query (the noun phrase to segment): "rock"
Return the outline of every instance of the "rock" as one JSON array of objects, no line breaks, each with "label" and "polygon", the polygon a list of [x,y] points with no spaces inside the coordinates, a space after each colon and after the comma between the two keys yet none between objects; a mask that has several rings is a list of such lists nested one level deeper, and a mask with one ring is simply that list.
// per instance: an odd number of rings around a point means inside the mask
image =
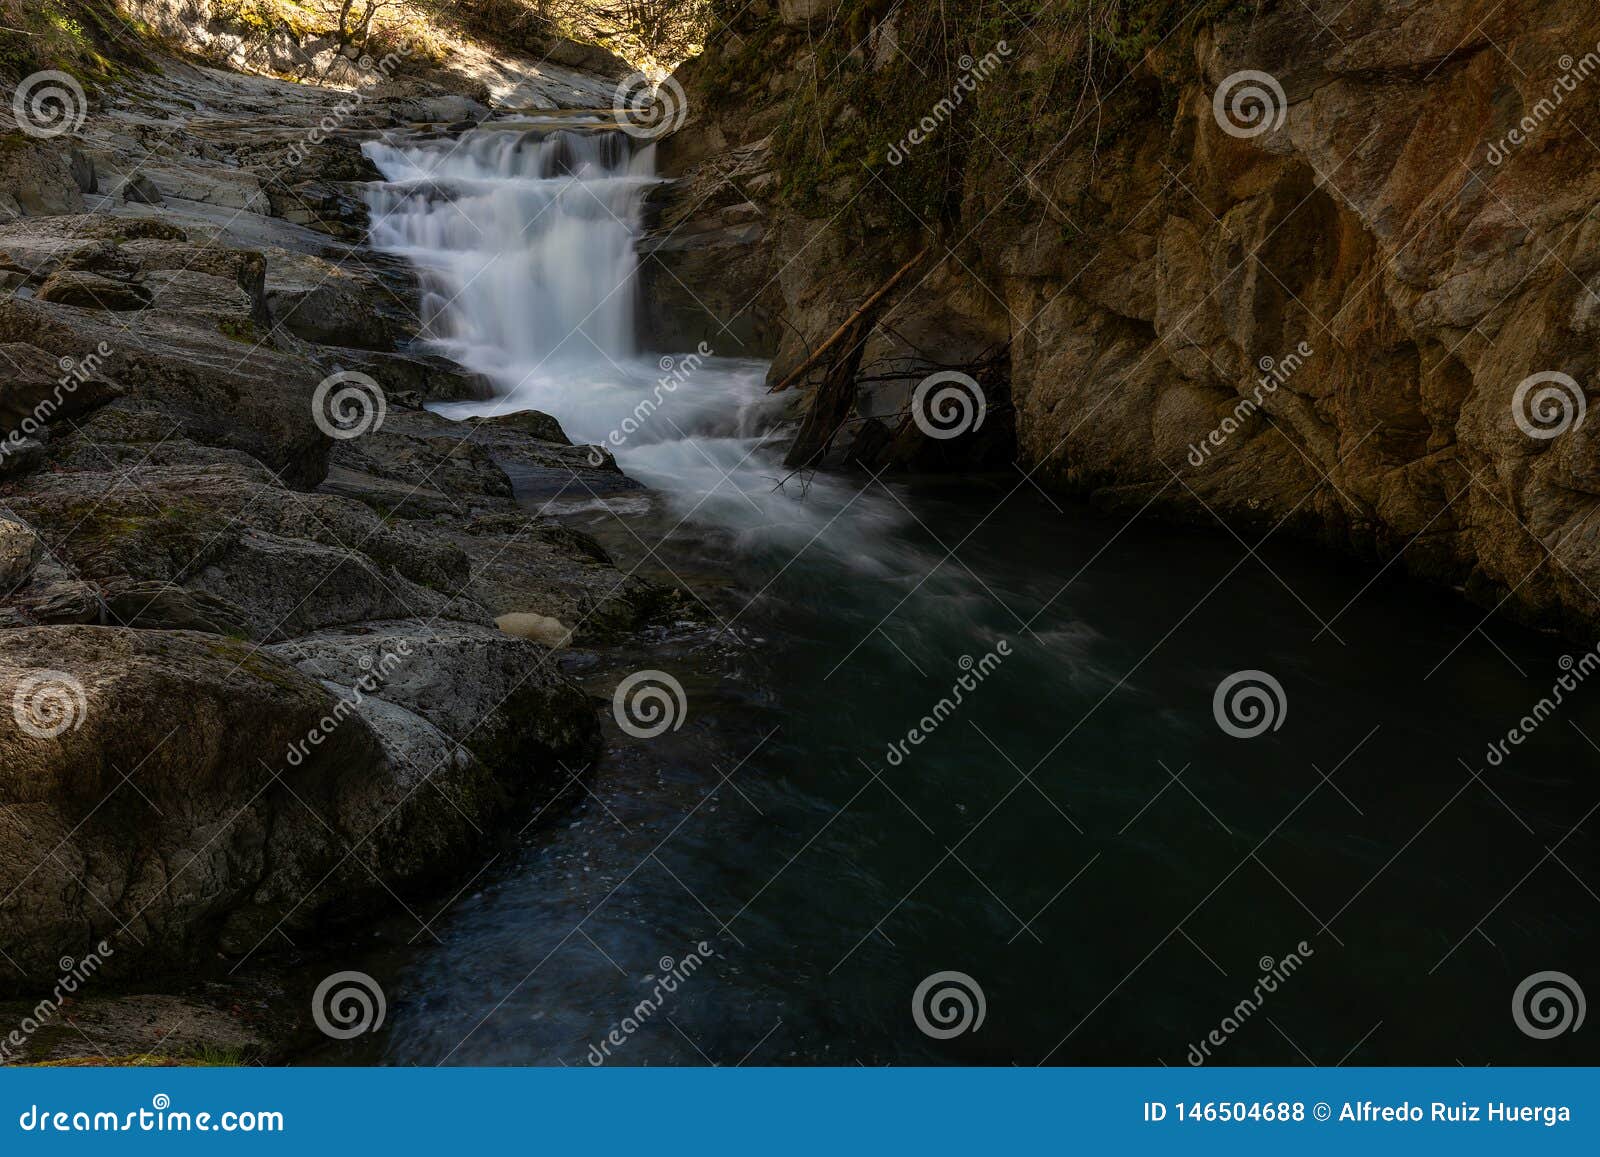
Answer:
[{"label": "rock", "polygon": [[499,629],[509,635],[539,643],[550,648],[559,648],[570,644],[572,631],[557,619],[548,616],[530,613],[513,613],[499,616],[495,621]]},{"label": "rock", "polygon": [[471,559],[472,573],[465,594],[497,619],[507,615],[537,615],[569,626],[571,637],[580,642],[601,642],[622,637],[657,619],[686,614],[678,595],[633,575],[620,575],[604,550],[590,537],[554,521],[520,513],[481,515],[459,529],[449,528],[446,535]]},{"label": "rock", "polygon": [[[455,743],[461,743],[493,771],[508,776],[526,776],[541,766],[549,770],[563,754],[584,748],[598,732],[594,714],[584,693],[557,673],[545,648],[487,627],[455,623],[392,622],[363,624],[336,632],[317,633],[269,648],[313,678],[344,686],[356,686],[366,679],[365,693],[416,713]],[[565,775],[547,785],[558,788]]]},{"label": "rock", "polygon": [[18,342],[0,342],[0,360],[11,369],[0,379],[0,431],[6,431],[6,446],[20,446],[23,440],[59,420],[77,418],[117,397],[117,388],[99,371],[104,359],[91,356],[80,363],[69,360],[67,365],[35,346]]},{"label": "rock", "polygon": [[[92,991],[92,984],[82,986],[67,1008],[44,1020],[42,1030],[34,1032],[11,1058],[31,1064],[74,1062],[133,1066],[141,1062],[235,1064],[249,1063],[269,1047],[258,1031],[243,1021],[239,1007],[223,1008],[203,998],[144,993],[112,996]],[[38,1016],[39,1006],[23,1001],[0,1003],[0,1016],[13,1025]],[[80,973],[89,956],[74,957]]]},{"label": "rock", "polygon": [[[1088,494],[1099,507],[1275,527],[1362,555],[1398,556],[1408,570],[1533,624],[1591,638],[1600,621],[1600,537],[1592,531],[1600,497],[1592,419],[1551,441],[1529,436],[1514,419],[1514,392],[1533,374],[1557,372],[1572,380],[1570,407],[1593,410],[1600,379],[1593,309],[1600,159],[1577,125],[1600,109],[1600,89],[1579,85],[1551,103],[1564,45],[1600,43],[1595,10],[1572,0],[1526,0],[1481,23],[1456,0],[1377,0],[1330,13],[1296,5],[1214,18],[1172,36],[1099,110],[1128,131],[1068,135],[1064,112],[1039,105],[1035,85],[1057,62],[1077,59],[1079,27],[1054,16],[1031,25],[1023,55],[972,94],[986,115],[1027,107],[1038,121],[1026,146],[944,133],[961,247],[932,261],[869,335],[847,416],[865,420],[843,454],[924,468],[927,448],[903,446],[887,409],[906,382],[875,382],[908,344],[930,362],[972,366],[972,345],[1002,352],[994,400],[1014,405],[1016,463],[1042,486]],[[773,359],[774,380],[796,367],[925,240],[925,226],[872,181],[845,214],[813,199],[861,180],[858,159],[807,158],[805,170],[775,173],[768,136],[804,111],[835,111],[829,138],[844,136],[859,76],[841,73],[816,91],[780,79],[812,76],[819,44],[847,52],[831,0],[780,0],[783,28],[723,28],[678,74],[692,111],[685,128],[658,146],[663,170],[678,181],[655,191],[644,265],[650,331],[682,348],[701,334],[732,333]],[[1219,122],[1212,97],[1244,71],[1269,73],[1284,95],[1273,127],[1255,135]],[[978,439],[944,448],[942,466],[974,469],[997,448]],[[900,52],[917,54],[918,23],[903,5],[893,27]],[[1340,45],[1329,54],[1304,50],[1320,34]],[[697,303],[673,288],[677,279],[705,292]],[[734,290],[725,294],[709,271],[727,269]],[[740,83],[755,72],[781,81]]]},{"label": "rock", "polygon": [[9,593],[28,581],[43,554],[43,548],[36,533],[24,522],[0,516],[0,593]]},{"label": "rock", "polygon": [[185,630],[228,635],[239,638],[250,638],[247,613],[239,606],[201,590],[190,590],[166,582],[135,582],[113,585],[103,597],[110,621],[117,625],[149,630]]},{"label": "rock", "polygon": [[45,458],[45,444],[37,439],[20,437],[15,431],[0,442],[0,478],[27,473],[37,468]]},{"label": "rock", "polygon": [[509,478],[474,436],[471,425],[453,423],[428,412],[391,410],[382,427],[363,437],[342,442],[335,447],[332,472],[322,489],[361,498],[383,514],[418,517],[449,513],[464,514],[487,507],[510,509],[513,490]]},{"label": "rock", "polygon": [[624,60],[601,46],[559,37],[552,39],[545,52],[545,58],[557,64],[598,74],[604,77],[622,77],[633,71],[632,67]]},{"label": "rock", "polygon": [[51,276],[38,291],[37,296],[39,300],[77,307],[115,311],[141,310],[150,303],[151,294],[138,284],[106,277],[85,271],[61,270]]},{"label": "rock", "polygon": [[286,187],[279,183],[269,184],[266,190],[272,213],[286,220],[348,241],[358,241],[364,239],[369,222],[369,211],[365,202],[353,188],[316,181],[303,181]]},{"label": "rock", "polygon": [[124,180],[117,190],[125,200],[132,203],[156,206],[164,204],[164,198],[154,181],[147,175],[140,173],[131,176]]},{"label": "rock", "polygon": [[831,18],[838,10],[842,0],[778,0],[778,6],[781,19],[786,24],[793,26],[803,26],[814,20]]},{"label": "rock", "polygon": [[85,207],[82,193],[69,165],[66,152],[56,142],[34,140],[20,133],[12,133],[0,139],[0,193],[21,215],[40,216],[82,213]]},{"label": "rock", "polygon": [[69,148],[68,159],[70,174],[81,192],[87,194],[98,193],[98,182],[95,161],[91,154],[75,145]]},{"label": "rock", "polygon": [[[92,367],[94,376],[68,392],[67,416],[117,395],[117,414],[100,413],[97,440],[110,445],[126,439],[113,427],[139,419],[146,423],[140,439],[158,443],[175,435],[206,445],[243,451],[297,483],[314,485],[326,472],[330,438],[307,419],[315,389],[328,372],[294,350],[276,347],[269,339],[262,286],[263,264],[259,254],[204,249],[185,253],[180,243],[149,238],[109,244],[93,258],[98,264],[137,263],[152,301],[131,328],[107,312],[15,297],[0,299],[0,343],[34,345],[36,353],[18,361],[28,372],[26,379],[7,382],[0,396],[0,415],[10,430],[39,403],[50,400],[65,375],[59,367],[52,376],[43,367],[51,359],[72,359],[80,378]],[[0,227],[0,251],[17,239],[32,244],[24,222]]]},{"label": "rock", "polygon": [[342,442],[334,449],[333,468],[321,489],[361,500],[382,514],[407,518],[476,514],[515,510],[514,497],[525,501],[569,491],[581,495],[598,495],[635,487],[607,456],[597,461],[588,447],[572,447],[555,418],[534,412],[455,422],[424,410],[391,410],[382,428],[358,439]]},{"label": "rock", "polygon": [[452,593],[468,586],[468,557],[441,532],[408,523],[384,524],[362,504],[331,496],[294,494],[259,466],[209,465],[189,467],[142,467],[110,473],[64,473],[41,475],[31,492],[13,498],[12,508],[36,527],[79,578],[100,583],[174,583],[242,610],[252,638],[280,639],[340,624],[422,614],[447,614],[487,623],[490,616],[466,603],[454,604]]},{"label": "rock", "polygon": [[[279,925],[293,935],[334,899],[351,916],[368,896],[427,876],[445,858],[475,847],[507,805],[567,781],[561,765],[585,757],[597,730],[582,694],[553,678],[537,678],[511,702],[523,714],[470,741],[492,760],[454,757],[415,767],[397,762],[354,706],[279,657],[215,635],[92,627],[56,627],[0,632],[0,696],[24,707],[0,714],[0,832],[1,947],[36,985],[56,976],[60,956],[79,956],[103,938],[115,949],[105,974],[125,975],[155,966],[179,967],[254,950]],[[490,661],[490,685],[504,693],[508,671],[536,649],[503,637],[464,652],[422,631],[418,646]],[[490,708],[489,690],[466,687],[430,709],[465,732],[466,711]],[[394,693],[442,694],[446,688],[402,667],[383,681]],[[370,640],[375,670],[391,671],[382,649],[416,627]],[[359,658],[335,643],[331,655],[349,655],[359,678]],[[398,712],[408,709],[380,697],[369,698]]]},{"label": "rock", "polygon": [[271,254],[265,288],[267,308],[275,322],[304,340],[320,344],[387,351],[410,335],[416,320],[405,310],[383,304],[384,291],[359,263],[344,262],[337,264],[312,255],[277,251]]},{"label": "rock", "polygon": [[572,446],[571,442],[557,419],[550,415],[537,411],[528,410],[515,413],[470,419],[471,423],[491,436],[504,431],[518,431],[537,441],[549,443],[563,447]]}]

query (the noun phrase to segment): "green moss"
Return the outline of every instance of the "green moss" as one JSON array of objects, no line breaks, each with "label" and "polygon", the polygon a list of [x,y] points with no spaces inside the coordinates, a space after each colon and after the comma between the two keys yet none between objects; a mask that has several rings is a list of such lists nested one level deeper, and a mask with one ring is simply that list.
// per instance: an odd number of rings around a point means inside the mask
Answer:
[{"label": "green moss", "polygon": [[246,317],[223,317],[218,323],[218,331],[231,340],[254,346],[261,340],[252,320]]},{"label": "green moss", "polygon": [[114,0],[0,0],[0,75],[17,80],[38,71],[58,70],[67,72],[86,85],[100,85],[124,75],[130,67],[150,67],[150,62],[139,47],[141,27],[122,16]]},{"label": "green moss", "polygon": [[[1062,147],[1073,132],[1091,135],[1098,151],[1111,147],[1132,127],[1172,112],[1196,30],[1211,22],[1266,5],[1267,0],[1094,0],[946,0],[938,5],[899,5],[894,20],[895,48],[880,49],[879,19],[892,7],[881,0],[846,0],[839,19],[799,40],[772,17],[760,28],[743,27],[697,66],[696,89],[712,103],[772,116],[781,201],[802,215],[851,219],[864,242],[889,228],[951,230],[976,187],[1014,188],[1021,180],[1014,158],[1067,155]],[[814,52],[795,90],[773,98],[764,85]],[[1011,194],[1026,202],[1025,184]]]}]

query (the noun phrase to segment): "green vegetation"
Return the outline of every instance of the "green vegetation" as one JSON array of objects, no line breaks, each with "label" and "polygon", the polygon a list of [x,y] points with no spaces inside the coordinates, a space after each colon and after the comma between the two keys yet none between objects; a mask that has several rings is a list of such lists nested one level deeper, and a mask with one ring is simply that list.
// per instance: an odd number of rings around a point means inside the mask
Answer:
[{"label": "green vegetation", "polygon": [[225,316],[218,323],[218,331],[231,340],[255,346],[261,339],[254,324],[249,317]]},{"label": "green vegetation", "polygon": [[114,1068],[199,1067],[241,1067],[254,1061],[253,1050],[242,1048],[225,1048],[203,1045],[191,1050],[182,1050],[175,1055],[145,1054],[132,1054],[115,1057],[89,1057],[40,1062],[28,1067],[45,1068],[99,1067]]},{"label": "green vegetation", "polygon": [[[1255,10],[1254,0],[1040,0],[947,0],[937,5],[890,4],[882,0],[842,0],[838,18],[786,31],[774,14],[758,24],[744,19],[701,66],[702,90],[714,103],[758,111],[762,103],[787,102],[773,139],[785,204],[804,214],[826,217],[848,202],[864,236],[885,224],[938,229],[953,226],[971,186],[992,175],[1011,187],[1021,176],[1005,158],[1056,155],[1061,144],[1080,133],[1104,150],[1132,123],[1170,114],[1197,28],[1230,14]],[[789,90],[773,95],[762,87],[787,68]]]},{"label": "green vegetation", "polygon": [[63,70],[85,81],[102,82],[115,78],[124,67],[145,63],[140,40],[151,33],[140,22],[121,13],[113,0],[0,0],[0,75],[13,81],[43,70]]}]

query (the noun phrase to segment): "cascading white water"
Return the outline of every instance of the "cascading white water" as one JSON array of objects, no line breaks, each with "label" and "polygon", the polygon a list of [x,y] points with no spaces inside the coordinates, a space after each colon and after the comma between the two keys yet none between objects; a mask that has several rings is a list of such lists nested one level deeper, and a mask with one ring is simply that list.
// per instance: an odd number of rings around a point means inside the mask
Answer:
[{"label": "cascading white water", "polygon": [[414,260],[424,271],[423,316],[436,340],[515,390],[558,366],[630,359],[635,353],[636,237],[643,196],[654,180],[653,146],[634,153],[629,137],[617,132],[558,132],[533,140],[511,130],[471,133],[456,145],[368,146],[369,154],[390,182],[372,189],[373,243]]},{"label": "cascading white water", "polygon": [[832,479],[813,481],[802,500],[778,488],[785,472],[767,443],[781,407],[764,392],[766,362],[695,354],[679,359],[643,355],[637,348],[638,238],[644,198],[656,178],[653,146],[606,128],[519,131],[504,127],[471,132],[458,139],[366,144],[365,151],[387,180],[368,189],[374,247],[409,258],[422,275],[425,337],[441,351],[496,383],[501,395],[490,401],[439,405],[439,413],[455,418],[536,409],[556,416],[575,440],[607,446],[628,473],[667,495],[681,513],[778,546],[802,547],[830,528],[825,547],[857,566],[872,566],[868,538],[902,516],[891,502]]}]

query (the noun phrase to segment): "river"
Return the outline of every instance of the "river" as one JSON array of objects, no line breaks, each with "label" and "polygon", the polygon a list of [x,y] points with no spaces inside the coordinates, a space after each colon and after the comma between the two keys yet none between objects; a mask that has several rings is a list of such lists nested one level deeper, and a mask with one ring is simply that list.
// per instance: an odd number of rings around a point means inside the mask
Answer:
[{"label": "river", "polygon": [[[1586,687],[1496,765],[1485,754],[1554,685],[1574,647],[1492,621],[1457,597],[1292,542],[1099,516],[1078,501],[1043,493],[1020,472],[973,479],[788,478],[780,463],[784,426],[764,390],[765,364],[636,348],[636,239],[653,153],[620,133],[549,123],[367,148],[388,181],[372,188],[373,244],[416,263],[434,343],[502,388],[494,402],[439,406],[448,417],[532,408],[555,414],[577,442],[606,442],[649,493],[569,501],[550,511],[598,536],[626,566],[691,592],[697,615],[629,648],[569,653],[565,668],[602,698],[641,670],[683,688],[658,700],[674,726],[647,738],[606,714],[607,753],[586,782],[516,839],[429,923],[376,926],[361,964],[384,984],[390,1011],[382,1031],[316,1059],[401,1064],[1124,1064],[1547,1063],[1583,1059],[1586,1033],[1539,1041],[1516,1028],[1511,995],[1525,976],[1596,959],[1596,843],[1583,827],[1592,807],[1600,706]],[[1263,697],[1215,702],[1219,686],[1240,671],[1270,675]]]}]

